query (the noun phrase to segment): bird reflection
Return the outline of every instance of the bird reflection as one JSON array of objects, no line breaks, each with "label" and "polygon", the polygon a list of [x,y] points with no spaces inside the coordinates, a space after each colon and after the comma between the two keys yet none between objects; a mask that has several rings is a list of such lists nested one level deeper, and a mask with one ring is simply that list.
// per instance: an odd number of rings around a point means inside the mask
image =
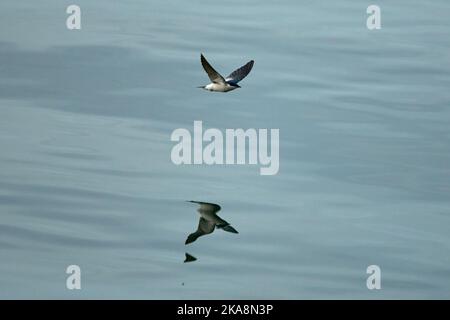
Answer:
[{"label": "bird reflection", "polygon": [[200,215],[199,224],[197,230],[193,233],[189,234],[187,238],[185,243],[186,245],[193,242],[201,236],[212,233],[215,228],[221,229],[228,232],[234,233],[238,234],[238,231],[232,227],[229,223],[218,216],[216,213],[222,209],[219,205],[212,203],[193,201],[189,201],[187,202],[195,203],[200,205],[197,211],[198,211]]},{"label": "bird reflection", "polygon": [[197,260],[197,258],[193,256],[186,252],[185,254],[185,258],[184,263],[187,263],[192,262]]}]

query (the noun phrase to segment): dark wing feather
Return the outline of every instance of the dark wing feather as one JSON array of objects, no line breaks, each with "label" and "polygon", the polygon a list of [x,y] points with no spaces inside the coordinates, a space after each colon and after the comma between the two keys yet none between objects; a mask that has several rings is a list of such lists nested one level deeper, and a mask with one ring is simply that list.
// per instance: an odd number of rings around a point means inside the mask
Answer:
[{"label": "dark wing feather", "polygon": [[215,83],[222,83],[222,84],[226,83],[225,79],[212,67],[203,55],[202,53],[201,55],[201,62],[203,67],[211,81]]},{"label": "dark wing feather", "polygon": [[249,74],[252,69],[254,64],[254,60],[252,60],[248,62],[248,63],[232,72],[228,77],[227,75],[226,81],[237,83],[241,81],[243,79]]}]

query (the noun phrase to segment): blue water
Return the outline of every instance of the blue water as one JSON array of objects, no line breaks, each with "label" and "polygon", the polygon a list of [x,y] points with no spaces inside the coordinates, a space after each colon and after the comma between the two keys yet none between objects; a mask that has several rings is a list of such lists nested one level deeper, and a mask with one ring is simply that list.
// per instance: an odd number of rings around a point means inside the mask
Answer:
[{"label": "blue water", "polygon": [[[446,1],[375,1],[381,7],[382,29],[371,31],[365,26],[369,2],[351,1],[170,1],[75,1],[82,9],[82,30],[66,30],[66,1],[2,1],[0,5],[0,298],[144,298],[148,299],[265,298],[321,299],[450,298],[450,3]],[[205,128],[280,128],[280,172],[273,176],[260,176],[258,166],[175,166],[170,159],[172,131],[178,128],[192,129],[194,120],[202,120]],[[253,58],[255,67],[238,90],[225,94],[211,93],[195,88],[209,81],[200,64],[200,51],[224,75]],[[185,247],[186,236],[197,228],[198,216],[190,199],[221,204],[220,215],[240,231],[237,235],[218,230]],[[82,269],[82,290],[67,290],[65,269],[74,263]],[[381,290],[366,289],[366,267],[374,264],[381,267]],[[183,264],[185,251],[199,260]]]}]

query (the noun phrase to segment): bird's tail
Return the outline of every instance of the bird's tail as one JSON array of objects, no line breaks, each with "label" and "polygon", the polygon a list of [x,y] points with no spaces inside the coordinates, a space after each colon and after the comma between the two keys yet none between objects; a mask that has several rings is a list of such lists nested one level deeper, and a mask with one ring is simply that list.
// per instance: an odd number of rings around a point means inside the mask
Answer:
[{"label": "bird's tail", "polygon": [[200,88],[204,89],[206,86],[197,86],[197,88]]}]

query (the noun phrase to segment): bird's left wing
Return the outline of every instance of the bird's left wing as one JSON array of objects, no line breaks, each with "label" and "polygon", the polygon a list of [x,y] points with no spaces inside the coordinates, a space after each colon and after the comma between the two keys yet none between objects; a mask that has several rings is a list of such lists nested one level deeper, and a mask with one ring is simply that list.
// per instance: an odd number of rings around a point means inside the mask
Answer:
[{"label": "bird's left wing", "polygon": [[229,81],[234,82],[232,83],[237,83],[243,79],[249,74],[252,69],[254,64],[254,60],[252,60],[248,62],[248,63],[232,72],[229,76],[227,76],[225,80],[228,82]]},{"label": "bird's left wing", "polygon": [[212,82],[217,83],[225,84],[226,82],[224,78],[212,67],[203,55],[202,53],[201,56],[201,62],[204,69],[208,75],[208,76]]}]

